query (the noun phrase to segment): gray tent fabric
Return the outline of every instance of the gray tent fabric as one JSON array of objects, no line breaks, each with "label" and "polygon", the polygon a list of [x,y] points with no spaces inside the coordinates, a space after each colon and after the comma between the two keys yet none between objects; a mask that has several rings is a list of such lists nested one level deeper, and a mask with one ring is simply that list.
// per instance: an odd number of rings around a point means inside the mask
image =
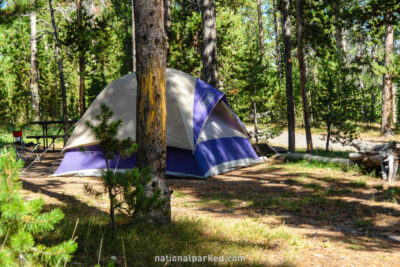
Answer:
[{"label": "gray tent fabric", "polygon": [[[203,178],[232,170],[236,168],[262,163],[249,142],[247,132],[237,116],[229,106],[223,93],[202,81],[186,73],[172,69],[167,69],[166,99],[167,103],[166,141],[167,145],[167,174],[178,176]],[[54,176],[100,176],[102,171],[106,167],[103,153],[98,141],[84,122],[88,121],[95,122],[95,116],[100,112],[100,108],[103,103],[109,106],[114,112],[112,120],[121,119],[123,123],[117,136],[120,140],[129,137],[134,141],[136,140],[136,106],[137,88],[136,75],[132,73],[124,76],[112,82],[98,95],[77,124],[65,148],[66,152],[62,161]],[[134,168],[136,161],[136,155],[127,158],[117,157],[107,165],[118,171]],[[81,151],[80,147],[86,147],[86,152]]]}]

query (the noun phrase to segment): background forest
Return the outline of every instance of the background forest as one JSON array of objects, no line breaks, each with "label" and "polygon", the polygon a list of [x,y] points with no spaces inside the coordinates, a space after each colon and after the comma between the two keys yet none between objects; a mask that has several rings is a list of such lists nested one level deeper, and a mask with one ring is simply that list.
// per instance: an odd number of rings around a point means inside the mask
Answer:
[{"label": "background forest", "polygon": [[[132,28],[132,2],[124,0],[78,0],[74,1],[57,1],[53,3],[56,26],[55,34],[48,2],[18,2],[20,6],[13,9],[14,13],[7,13],[8,5],[0,1],[2,12],[0,20],[0,126],[5,127],[19,127],[37,119],[48,120],[63,119],[62,88],[59,75],[59,59],[63,64],[67,112],[70,119],[78,119],[100,91],[110,82],[133,71]],[[303,11],[299,16],[301,27],[310,122],[312,126],[327,128],[334,134],[354,132],[357,126],[363,126],[381,122],[382,106],[383,75],[388,73],[392,75],[391,122],[397,126],[400,111],[398,97],[400,62],[399,2],[393,0],[345,1],[341,0],[323,1],[304,0],[301,4]],[[253,116],[253,106],[257,106],[258,117],[261,122],[280,127],[287,124],[283,26],[284,0],[261,0],[262,28],[258,25],[257,0],[218,0],[216,4],[218,70],[218,88],[226,94],[233,109],[245,121],[250,121]],[[169,34],[169,53],[167,61],[168,66],[200,77],[202,68],[202,18],[198,1],[171,0],[171,24]],[[298,26],[295,5],[291,4],[289,9],[290,21],[290,43],[292,50],[295,120],[298,125],[303,124],[302,104],[298,58]],[[392,51],[385,50],[385,42],[391,29],[394,46]],[[259,29],[262,29],[263,45],[261,50]]]}]

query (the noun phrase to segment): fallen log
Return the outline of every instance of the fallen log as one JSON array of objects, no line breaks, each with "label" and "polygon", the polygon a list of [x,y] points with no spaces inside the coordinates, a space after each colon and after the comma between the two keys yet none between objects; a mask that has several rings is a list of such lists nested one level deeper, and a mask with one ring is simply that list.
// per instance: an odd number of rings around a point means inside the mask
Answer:
[{"label": "fallen log", "polygon": [[272,159],[277,160],[283,160],[298,161],[305,160],[309,162],[315,161],[317,162],[330,163],[347,166],[355,165],[353,164],[355,163],[348,159],[340,158],[332,158],[308,154],[292,153],[288,152],[290,153],[284,154],[277,154],[276,156],[272,157]]},{"label": "fallen log", "polygon": [[396,142],[381,143],[379,144],[363,143],[357,140],[353,140],[351,144],[354,147],[358,150],[358,153],[349,153],[349,159],[353,162],[360,165],[365,167],[369,171],[374,170],[378,173],[380,173],[383,179],[389,182],[400,180],[400,176],[398,175],[398,171],[400,156],[400,144]]}]

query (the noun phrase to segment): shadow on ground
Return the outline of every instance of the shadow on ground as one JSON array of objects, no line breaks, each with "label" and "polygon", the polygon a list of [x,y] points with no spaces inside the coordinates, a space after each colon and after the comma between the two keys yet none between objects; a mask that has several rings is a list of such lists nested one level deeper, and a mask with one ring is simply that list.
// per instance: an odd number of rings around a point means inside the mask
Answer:
[{"label": "shadow on ground", "polygon": [[[271,214],[280,218],[286,225],[297,228],[322,229],[343,233],[339,236],[320,234],[321,239],[341,239],[344,243],[349,243],[349,247],[356,250],[398,251],[400,247],[400,208],[397,204],[400,200],[400,188],[392,187],[385,189],[381,185],[371,186],[362,180],[347,178],[340,178],[325,177],[315,174],[313,170],[301,172],[286,173],[283,165],[264,166],[257,168],[240,170],[210,178],[204,181],[200,180],[193,180],[169,179],[170,187],[177,191],[176,196],[185,197],[185,193],[196,197],[193,204],[200,205],[205,211],[232,216],[258,216],[266,214]],[[317,234],[312,234],[314,238]]]}]

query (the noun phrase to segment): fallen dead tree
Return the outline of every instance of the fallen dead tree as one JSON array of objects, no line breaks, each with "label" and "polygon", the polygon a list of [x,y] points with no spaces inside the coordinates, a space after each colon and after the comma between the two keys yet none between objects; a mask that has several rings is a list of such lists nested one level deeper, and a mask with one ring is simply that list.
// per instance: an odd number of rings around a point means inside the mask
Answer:
[{"label": "fallen dead tree", "polygon": [[309,154],[291,153],[290,152],[286,154],[278,154],[273,157],[274,160],[283,160],[298,161],[305,160],[309,162],[315,161],[317,162],[330,163],[347,166],[355,165],[353,164],[355,163],[348,159],[340,158],[332,158],[313,155]]},{"label": "fallen dead tree", "polygon": [[355,163],[365,167],[369,171],[375,170],[377,173],[381,173],[382,178],[388,182],[392,182],[400,179],[398,173],[400,150],[400,144],[396,142],[393,142],[377,144],[363,143],[357,140],[353,140],[351,144],[354,147],[358,150],[358,152],[349,154],[349,159]]}]

